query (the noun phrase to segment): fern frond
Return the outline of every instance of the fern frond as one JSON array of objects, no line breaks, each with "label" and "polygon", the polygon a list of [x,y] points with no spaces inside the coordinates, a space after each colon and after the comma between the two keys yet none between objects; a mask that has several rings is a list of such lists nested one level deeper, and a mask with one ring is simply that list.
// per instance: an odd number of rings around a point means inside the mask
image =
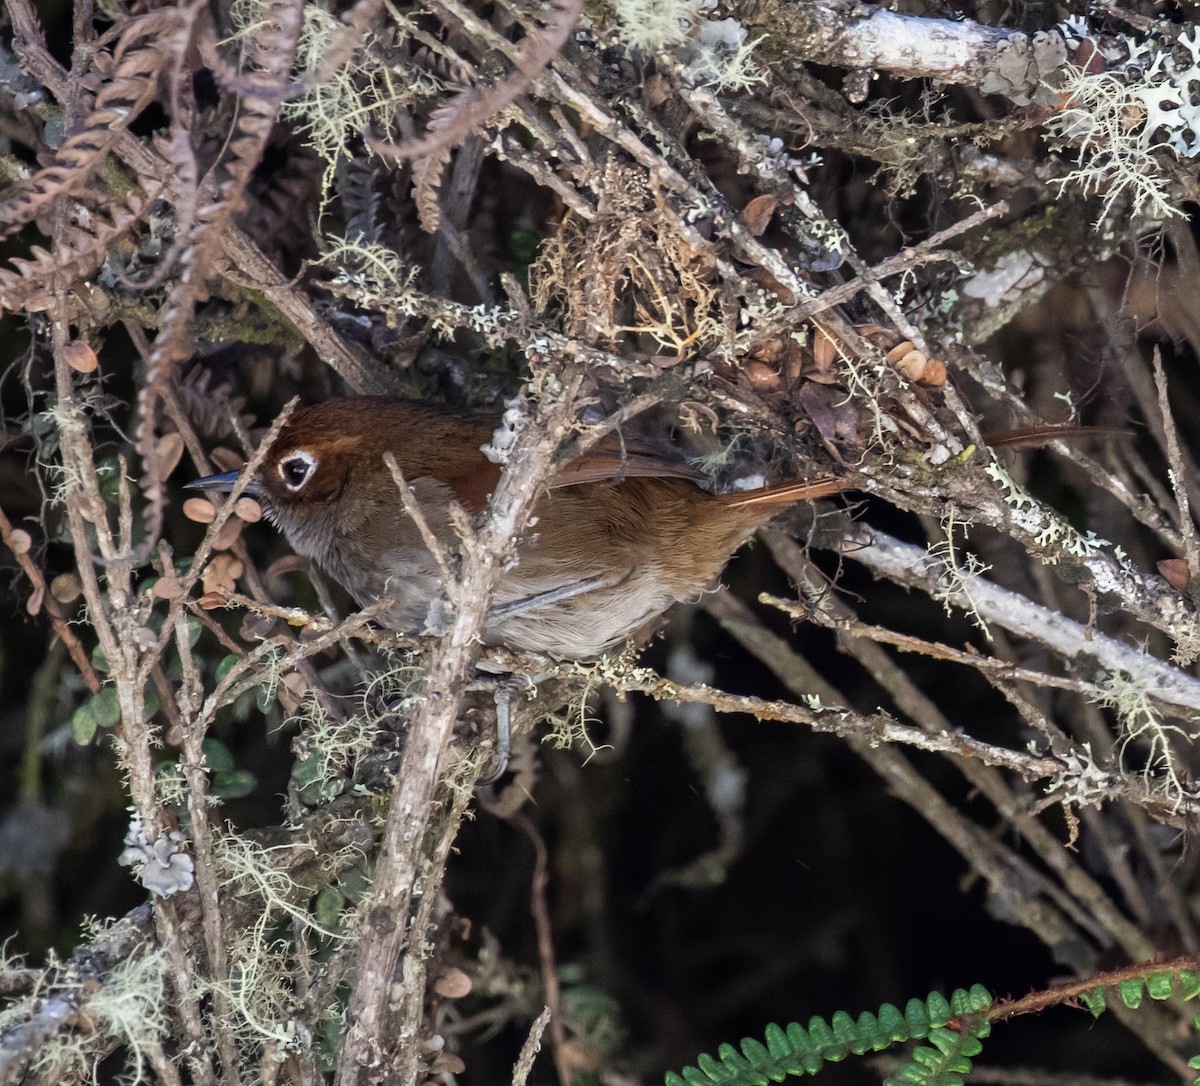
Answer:
[{"label": "fern frond", "polygon": [[991,994],[977,984],[968,990],[957,989],[948,1001],[938,993],[931,993],[925,1001],[911,999],[902,1014],[893,1004],[882,1004],[877,1013],[865,1012],[855,1018],[843,1011],[836,1012],[828,1022],[821,1017],[811,1017],[806,1028],[795,1022],[784,1028],[772,1023],[765,1029],[765,1045],[749,1037],[741,1042],[740,1051],[727,1043],[720,1046],[716,1058],[703,1053],[695,1066],[666,1074],[665,1086],[764,1086],[768,1082],[781,1082],[788,1076],[815,1075],[826,1062],[838,1062],[850,1054],[861,1055],[913,1039],[928,1039],[931,1046],[919,1047],[896,1081],[907,1086],[957,1086],[970,1067],[970,1059],[980,1051],[980,1039],[990,1032],[990,1023],[982,1015],[992,1004]]}]

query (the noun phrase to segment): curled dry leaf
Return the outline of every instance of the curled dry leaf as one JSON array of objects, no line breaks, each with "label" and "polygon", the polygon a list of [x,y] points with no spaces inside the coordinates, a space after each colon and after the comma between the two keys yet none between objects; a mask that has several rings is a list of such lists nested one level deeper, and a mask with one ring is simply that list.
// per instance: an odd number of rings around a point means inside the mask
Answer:
[{"label": "curled dry leaf", "polygon": [[181,433],[173,432],[162,436],[157,443],[156,452],[161,469],[161,474],[164,478],[173,472],[181,460],[184,449],[184,439]]},{"label": "curled dry leaf", "polygon": [[9,534],[8,544],[14,555],[21,556],[27,554],[31,549],[33,540],[31,535],[26,531],[22,529],[15,529]]},{"label": "curled dry leaf", "polygon": [[298,711],[309,688],[307,680],[298,672],[293,671],[282,677],[277,687],[277,697],[286,712],[290,714]]},{"label": "curled dry leaf", "polygon": [[235,514],[243,521],[250,523],[255,523],[262,519],[263,512],[261,506],[255,499],[243,496],[239,498],[234,507]]},{"label": "curled dry leaf", "polygon": [[215,519],[217,512],[215,505],[206,498],[198,497],[193,497],[186,500],[183,505],[183,511],[185,516],[192,521],[203,524],[209,524]]},{"label": "curled dry leaf", "polygon": [[212,610],[221,608],[227,605],[228,600],[226,596],[219,592],[207,592],[198,599],[198,605],[205,610]]},{"label": "curled dry leaf", "polygon": [[818,372],[825,374],[829,372],[837,356],[837,347],[833,339],[821,328],[816,328],[814,332],[813,345],[813,356],[814,364]]},{"label": "curled dry leaf", "polygon": [[780,373],[766,362],[753,360],[746,363],[743,370],[752,387],[757,391],[764,392],[777,391],[780,387]]},{"label": "curled dry leaf", "polygon": [[237,578],[241,576],[244,571],[243,563],[233,555],[223,552],[215,555],[205,568],[201,576],[204,594],[215,593],[227,594],[235,591]]},{"label": "curled dry leaf", "polygon": [[[945,384],[947,377],[947,370],[944,363],[937,359],[932,359],[906,340],[888,352],[887,359],[899,373],[908,380],[938,387]],[[902,354],[902,348],[907,348]]]},{"label": "curled dry leaf", "polygon": [[86,342],[75,340],[66,344],[63,350],[63,357],[69,367],[79,373],[85,374],[93,372],[98,368],[98,359],[94,350]]},{"label": "curled dry leaf", "polygon": [[743,217],[752,234],[757,237],[762,235],[766,231],[778,202],[777,196],[771,194],[767,194],[752,198],[743,210]]},{"label": "curled dry leaf", "polygon": [[1171,587],[1180,592],[1187,592],[1190,580],[1190,574],[1187,562],[1183,559],[1174,558],[1158,561],[1157,566],[1158,570]]},{"label": "curled dry leaf", "polygon": [[60,603],[66,605],[72,603],[82,595],[83,589],[82,582],[77,572],[71,571],[56,576],[52,581],[50,587],[51,596]]}]

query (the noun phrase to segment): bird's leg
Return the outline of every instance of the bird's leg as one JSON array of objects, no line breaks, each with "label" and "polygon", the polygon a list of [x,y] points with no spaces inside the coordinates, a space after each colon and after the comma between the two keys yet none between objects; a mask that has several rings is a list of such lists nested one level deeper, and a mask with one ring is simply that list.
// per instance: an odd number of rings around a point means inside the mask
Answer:
[{"label": "bird's leg", "polygon": [[494,679],[477,678],[470,689],[481,690],[491,688],[496,712],[496,744],[491,765],[485,775],[481,776],[477,782],[477,788],[490,785],[500,778],[507,769],[511,747],[512,708],[518,694],[533,687],[541,679],[548,676],[529,675],[519,676],[509,674],[497,674]]},{"label": "bird's leg", "polygon": [[509,618],[565,601],[590,592],[614,587],[620,584],[630,576],[632,569],[626,568],[605,574],[493,606],[489,613],[489,619],[495,621]]}]

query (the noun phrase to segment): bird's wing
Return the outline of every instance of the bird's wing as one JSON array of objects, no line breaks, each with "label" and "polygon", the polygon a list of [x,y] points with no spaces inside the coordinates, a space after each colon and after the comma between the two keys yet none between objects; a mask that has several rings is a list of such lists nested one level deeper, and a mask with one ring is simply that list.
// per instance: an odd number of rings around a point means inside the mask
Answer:
[{"label": "bird's wing", "polygon": [[648,438],[614,434],[606,437],[581,455],[565,464],[550,482],[551,488],[617,480],[634,477],[677,478],[699,483],[708,482],[708,476],[686,460],[679,449],[665,442],[657,442]]}]

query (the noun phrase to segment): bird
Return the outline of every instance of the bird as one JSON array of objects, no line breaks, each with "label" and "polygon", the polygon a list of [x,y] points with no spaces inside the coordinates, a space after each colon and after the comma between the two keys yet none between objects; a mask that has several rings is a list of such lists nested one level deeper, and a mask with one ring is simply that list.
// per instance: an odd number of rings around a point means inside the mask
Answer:
[{"label": "bird", "polygon": [[[650,630],[674,603],[697,599],[751,534],[790,504],[832,496],[849,485],[831,475],[729,493],[712,493],[707,476],[675,449],[642,438],[612,435],[562,466],[536,500],[528,534],[516,544],[516,562],[501,574],[483,629],[484,644],[564,660],[595,658]],[[281,428],[246,487],[297,553],[318,564],[363,607],[383,601],[377,619],[386,627],[417,633],[427,629],[443,592],[438,563],[405,508],[383,455],[390,452],[413,493],[427,526],[445,547],[457,542],[452,511],[455,502],[472,515],[484,511],[502,470],[481,451],[493,436],[498,420],[425,402],[389,396],[344,396],[300,409]],[[196,479],[187,488],[215,492],[230,492],[242,473],[232,471]]]}]

